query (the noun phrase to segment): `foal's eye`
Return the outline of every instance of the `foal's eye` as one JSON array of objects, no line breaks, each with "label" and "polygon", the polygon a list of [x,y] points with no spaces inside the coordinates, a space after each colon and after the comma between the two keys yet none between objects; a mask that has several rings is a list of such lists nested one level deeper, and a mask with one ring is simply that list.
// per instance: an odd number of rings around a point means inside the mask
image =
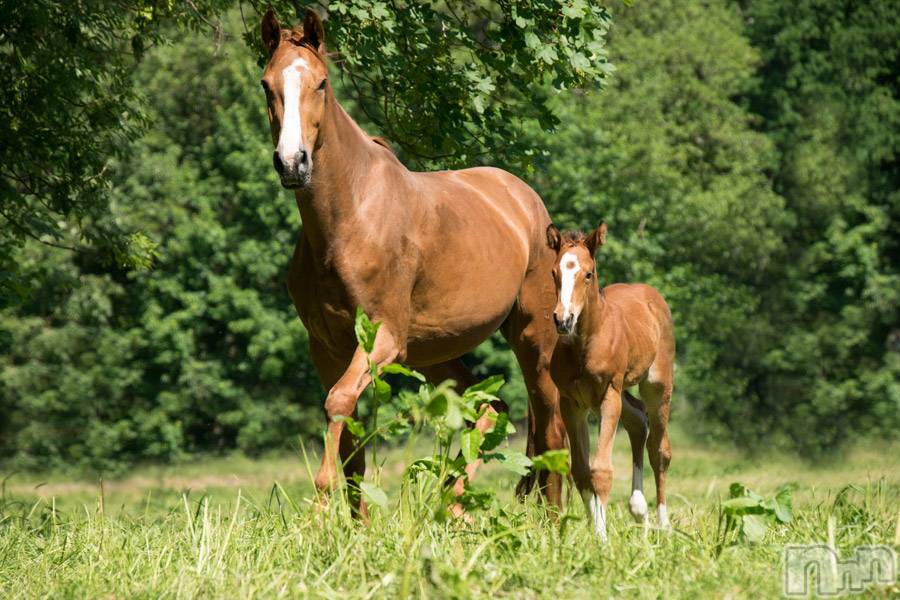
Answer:
[{"label": "foal's eye", "polygon": [[593,276],[593,272],[590,272],[590,271],[585,274],[585,278],[587,281],[591,280]]},{"label": "foal's eye", "polygon": [[327,78],[321,81],[317,88],[317,91],[324,91],[325,88],[327,83]]}]

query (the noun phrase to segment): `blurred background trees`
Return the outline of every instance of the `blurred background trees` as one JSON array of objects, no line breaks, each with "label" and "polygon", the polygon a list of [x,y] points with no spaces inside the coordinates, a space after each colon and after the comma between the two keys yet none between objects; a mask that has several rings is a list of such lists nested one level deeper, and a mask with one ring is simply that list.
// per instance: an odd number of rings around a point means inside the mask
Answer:
[{"label": "blurred background trees", "polygon": [[[644,281],[660,287],[674,309],[679,345],[675,421],[689,422],[693,435],[730,441],[748,448],[779,446],[820,454],[858,436],[896,436],[900,412],[900,281],[898,274],[898,17],[888,3],[735,1],[692,3],[663,0],[611,6],[615,25],[606,37],[609,13],[577,3],[475,4],[466,12],[399,14],[393,5],[365,0],[330,5],[329,45],[343,71],[337,95],[372,134],[387,134],[410,167],[489,163],[511,169],[535,187],[560,227],[592,227],[603,218],[610,224],[610,242],[598,258],[601,282]],[[292,196],[281,190],[270,166],[270,141],[258,79],[257,15],[249,5],[224,13],[224,4],[200,3],[187,14],[152,12],[154,45],[121,74],[121,90],[95,92],[118,116],[79,148],[88,166],[69,175],[77,183],[113,158],[95,195],[98,216],[52,222],[92,249],[75,253],[50,247],[4,225],[0,253],[20,284],[17,305],[0,312],[0,458],[29,468],[72,464],[109,470],[144,460],[176,460],[194,453],[240,450],[250,453],[296,445],[296,435],[319,439],[323,391],[308,360],[306,338],[283,283],[300,222]],[[505,396],[517,417],[524,416],[524,392],[509,350],[495,336],[466,358],[480,374],[507,373]],[[136,271],[132,260],[110,260],[99,242],[76,227],[111,222],[126,241],[136,231],[155,257],[152,268]],[[46,122],[37,115],[3,134],[5,158]],[[25,196],[4,173],[3,210]],[[551,13],[564,4],[575,36],[555,28]],[[418,54],[384,48],[404,31]],[[60,6],[43,17],[59,25],[79,20]],[[373,103],[373,91],[391,89],[388,111]],[[69,161],[80,130],[53,155]],[[40,156],[20,155],[20,164],[41,171]],[[36,45],[29,60],[43,66],[45,45]],[[438,23],[447,37],[436,40],[424,23]],[[16,56],[4,28],[3,60]],[[44,241],[61,241],[50,231],[34,229]],[[293,9],[283,5],[279,16],[288,24]],[[21,110],[5,98],[3,111]]]}]

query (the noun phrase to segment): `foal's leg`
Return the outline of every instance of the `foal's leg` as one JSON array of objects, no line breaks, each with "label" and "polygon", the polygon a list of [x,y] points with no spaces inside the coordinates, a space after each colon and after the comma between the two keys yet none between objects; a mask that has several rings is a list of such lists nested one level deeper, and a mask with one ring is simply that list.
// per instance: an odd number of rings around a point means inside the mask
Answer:
[{"label": "foal's leg", "polygon": [[604,542],[607,538],[606,525],[606,518],[608,501],[613,481],[613,471],[612,454],[615,435],[622,408],[621,394],[610,385],[600,405],[600,423],[597,450],[591,468],[591,481],[594,493],[591,499],[583,491],[583,497],[593,517],[595,531]]},{"label": "foal's leg", "polygon": [[560,408],[569,440],[572,478],[584,502],[588,517],[591,517],[591,510],[589,500],[593,494],[591,479],[589,448],[590,439],[587,424],[586,412],[577,408],[574,402],[568,399],[560,398]]},{"label": "foal's leg", "polygon": [[649,431],[648,420],[643,403],[626,390],[623,394],[624,401],[621,417],[622,423],[628,434],[632,453],[632,492],[629,502],[629,508],[632,515],[638,523],[647,523],[648,509],[646,499],[643,492],[644,451]]},{"label": "foal's leg", "polygon": [[[347,417],[354,414],[359,397],[371,381],[369,370],[369,359],[379,366],[390,363],[398,357],[400,349],[389,329],[384,323],[378,330],[370,357],[360,346],[355,352],[345,372],[331,388],[326,399],[325,406],[328,421],[325,445],[321,465],[315,479],[315,484],[318,491],[325,492],[332,490],[337,482],[337,458],[342,445],[345,451],[351,451],[353,440],[349,438],[351,444],[342,444],[345,429],[345,422],[334,417]],[[364,456],[359,451],[354,458],[357,462],[348,463],[354,473],[358,469],[364,471]]]},{"label": "foal's leg", "polygon": [[650,430],[648,441],[648,453],[655,477],[657,497],[657,508],[660,526],[666,530],[671,527],[668,516],[665,492],[667,473],[672,455],[667,429],[669,417],[672,388],[671,383],[664,381],[654,382],[646,381],[640,384],[641,396],[647,405],[649,418]]}]

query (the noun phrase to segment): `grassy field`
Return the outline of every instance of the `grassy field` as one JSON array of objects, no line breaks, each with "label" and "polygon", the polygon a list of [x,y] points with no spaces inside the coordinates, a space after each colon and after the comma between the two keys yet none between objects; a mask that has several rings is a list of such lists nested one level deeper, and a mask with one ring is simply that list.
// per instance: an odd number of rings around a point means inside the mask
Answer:
[{"label": "grassy field", "polygon": [[[499,492],[495,506],[464,521],[436,522],[422,505],[399,491],[402,465],[410,459],[409,451],[388,451],[381,478],[391,497],[390,515],[375,508],[368,526],[350,519],[345,502],[337,496],[325,510],[315,511],[308,469],[301,457],[252,461],[242,458],[218,459],[172,467],[143,468],[122,479],[99,483],[50,475],[15,474],[6,480],[0,505],[0,597],[98,598],[393,597],[526,597],[753,598],[781,596],[782,549],[786,543],[828,542],[830,521],[835,545],[845,554],[862,543],[900,545],[900,459],[897,446],[866,446],[833,458],[828,465],[814,467],[788,456],[748,458],[734,451],[700,446],[675,435],[669,506],[675,531],[668,533],[633,525],[626,503],[630,473],[625,435],[618,439],[615,460],[617,476],[611,508],[609,544],[600,544],[589,531],[580,501],[570,497],[564,517],[554,522],[534,498],[522,505],[513,499],[514,474],[485,467],[477,482]],[[731,538],[722,543],[718,506],[735,480],[768,497],[782,484],[795,484],[793,522],[770,528],[763,543],[755,544]],[[874,596],[897,597],[897,585],[866,592]]]}]

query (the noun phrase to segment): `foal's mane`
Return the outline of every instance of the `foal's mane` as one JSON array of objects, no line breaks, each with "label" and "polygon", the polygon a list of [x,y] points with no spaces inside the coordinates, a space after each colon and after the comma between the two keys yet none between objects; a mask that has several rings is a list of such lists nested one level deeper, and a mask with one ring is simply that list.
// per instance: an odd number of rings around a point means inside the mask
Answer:
[{"label": "foal's mane", "polygon": [[561,233],[561,240],[560,247],[567,246],[584,245],[586,241],[586,236],[581,230],[568,230]]}]

